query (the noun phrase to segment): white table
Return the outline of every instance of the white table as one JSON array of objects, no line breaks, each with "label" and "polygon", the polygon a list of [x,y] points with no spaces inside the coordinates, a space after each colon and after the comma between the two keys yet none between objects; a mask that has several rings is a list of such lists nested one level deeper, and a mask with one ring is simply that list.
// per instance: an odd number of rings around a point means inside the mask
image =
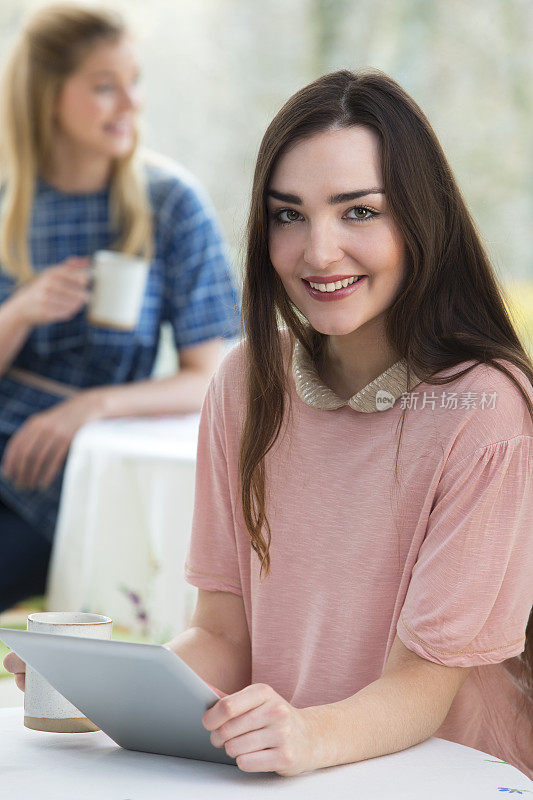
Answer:
[{"label": "white table", "polygon": [[471,800],[499,800],[512,795],[508,790],[513,789],[512,797],[529,797],[533,791],[533,783],[517,769],[471,748],[434,738],[401,752],[355,764],[343,765],[315,771],[288,778],[272,773],[244,773],[238,767],[123,750],[101,731],[83,734],[58,734],[33,731],[23,727],[23,708],[0,709],[0,778],[3,797],[50,800],[167,800],[185,799],[254,800],[258,798],[281,798],[319,800],[329,797],[338,800]]},{"label": "white table", "polygon": [[[182,577],[193,512],[195,469],[199,414],[178,417],[105,420],[89,424],[80,430],[72,444],[67,464],[50,567],[47,595],[47,610],[88,610],[110,615],[116,623],[156,641],[164,641],[185,628],[197,593]],[[140,602],[135,601],[127,592],[133,592]]]}]

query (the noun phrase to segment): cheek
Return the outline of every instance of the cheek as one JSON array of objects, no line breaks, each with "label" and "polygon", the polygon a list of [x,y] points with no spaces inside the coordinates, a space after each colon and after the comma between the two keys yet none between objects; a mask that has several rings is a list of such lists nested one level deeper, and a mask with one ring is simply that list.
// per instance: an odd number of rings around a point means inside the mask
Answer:
[{"label": "cheek", "polygon": [[144,91],[139,89],[135,91],[132,95],[131,100],[136,110],[140,110],[144,107],[145,103],[145,96]]},{"label": "cheek", "polygon": [[391,224],[385,231],[383,247],[386,254],[388,264],[393,268],[395,267],[400,269],[405,259],[405,244],[400,232],[396,225]]},{"label": "cheek", "polygon": [[406,259],[406,248],[403,239],[396,230],[391,230],[381,243],[381,263],[384,278],[386,279],[388,302],[392,303],[398,294],[403,282],[406,269],[405,265]]},{"label": "cheek", "polygon": [[58,121],[66,130],[79,131],[86,131],[92,127],[99,124],[106,116],[111,105],[109,98],[100,98],[96,95],[83,93],[85,94],[74,94],[70,96],[66,96],[60,104],[58,112]]},{"label": "cheek", "polygon": [[279,230],[274,229],[269,232],[268,244],[270,259],[274,267],[280,276],[287,275],[289,271],[299,259],[302,250],[302,246],[296,231],[283,229]]},{"label": "cheek", "polygon": [[405,246],[402,237],[395,231],[389,228],[374,231],[372,236],[362,237],[357,244],[356,257],[378,273],[399,274],[403,273],[403,266],[405,259]]},{"label": "cheek", "polygon": [[101,96],[91,96],[81,101],[79,111],[89,125],[91,123],[96,124],[105,119],[112,110],[114,106],[113,97]]}]

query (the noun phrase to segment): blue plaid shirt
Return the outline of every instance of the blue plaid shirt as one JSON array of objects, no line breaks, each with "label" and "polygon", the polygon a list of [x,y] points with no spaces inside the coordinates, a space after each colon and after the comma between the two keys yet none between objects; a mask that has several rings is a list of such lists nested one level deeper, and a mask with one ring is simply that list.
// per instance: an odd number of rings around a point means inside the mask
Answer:
[{"label": "blue plaid shirt", "polygon": [[[226,248],[210,200],[193,177],[181,167],[171,170],[151,166],[146,168],[154,223],[155,249],[139,323],[135,331],[117,331],[89,324],[83,311],[70,320],[35,327],[12,365],[72,386],[81,388],[130,382],[148,378],[152,373],[158,345],[160,324],[165,321],[171,324],[177,349],[185,348],[213,338],[234,336],[239,332],[238,302],[228,266]],[[33,268],[37,272],[72,255],[89,256],[99,249],[110,249],[115,238],[110,221],[108,188],[92,194],[65,194],[38,179],[30,231],[30,249]],[[0,459],[10,436],[31,416],[65,399],[4,376],[0,380]],[[54,533],[63,474],[46,490],[20,490],[0,475],[0,497],[51,540]],[[13,280],[0,269],[0,303],[16,289]]]}]

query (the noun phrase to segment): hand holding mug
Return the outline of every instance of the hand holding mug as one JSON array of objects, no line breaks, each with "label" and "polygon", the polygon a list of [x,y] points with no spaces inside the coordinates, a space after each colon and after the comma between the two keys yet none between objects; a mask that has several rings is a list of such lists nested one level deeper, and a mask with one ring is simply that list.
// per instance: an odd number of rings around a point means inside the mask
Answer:
[{"label": "hand holding mug", "polygon": [[26,664],[15,652],[10,652],[4,657],[3,665],[6,670],[14,675],[16,685],[23,693],[25,690]]},{"label": "hand holding mug", "polygon": [[87,311],[87,318],[90,324],[123,331],[133,331],[137,326],[144,299],[150,264],[146,259],[117,251],[99,250],[94,254],[92,264],[93,285]]},{"label": "hand holding mug", "polygon": [[18,305],[22,319],[31,327],[56,322],[68,320],[74,317],[89,301],[90,258],[72,256],[59,264],[44,269],[31,280],[17,290],[12,299]]},{"label": "hand holding mug", "polygon": [[[24,703],[24,725],[30,729],[52,732],[84,732],[97,731],[98,727],[56,690],[38,673],[24,662],[13,652],[9,652],[4,660],[4,667],[15,675],[16,686],[25,692]],[[28,615],[27,630],[58,635],[79,636],[88,638],[111,639],[112,633],[112,619],[103,615],[85,612],[41,612]]]}]

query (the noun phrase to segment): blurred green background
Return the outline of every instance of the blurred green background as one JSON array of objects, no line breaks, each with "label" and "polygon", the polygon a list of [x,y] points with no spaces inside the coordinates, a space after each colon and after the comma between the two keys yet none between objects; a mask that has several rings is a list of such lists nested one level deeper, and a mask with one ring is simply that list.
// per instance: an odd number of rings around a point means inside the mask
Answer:
[{"label": "blurred green background", "polygon": [[506,287],[508,298],[508,307],[518,332],[525,347],[528,351],[531,357],[533,357],[533,280],[520,282],[511,282]]}]

